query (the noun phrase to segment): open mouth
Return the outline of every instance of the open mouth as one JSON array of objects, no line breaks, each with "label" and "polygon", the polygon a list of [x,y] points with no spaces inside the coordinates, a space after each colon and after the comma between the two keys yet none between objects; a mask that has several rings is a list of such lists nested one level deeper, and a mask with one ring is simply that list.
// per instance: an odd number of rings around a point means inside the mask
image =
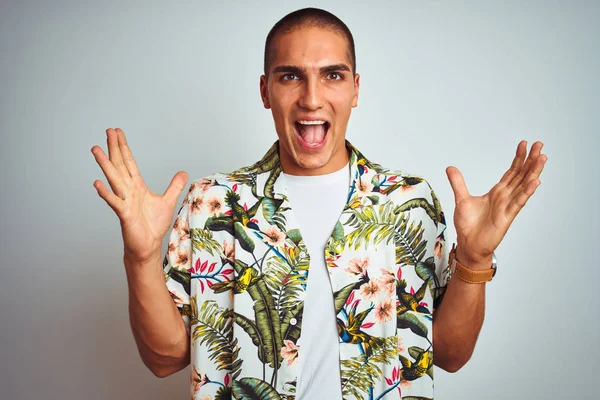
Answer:
[{"label": "open mouth", "polygon": [[296,132],[307,147],[319,147],[325,140],[330,125],[328,121],[322,120],[299,120],[294,123]]}]

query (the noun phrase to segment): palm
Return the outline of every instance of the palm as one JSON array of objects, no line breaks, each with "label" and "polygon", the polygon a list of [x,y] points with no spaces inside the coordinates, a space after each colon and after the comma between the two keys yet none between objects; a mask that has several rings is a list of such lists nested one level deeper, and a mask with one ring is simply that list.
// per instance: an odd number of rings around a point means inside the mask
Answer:
[{"label": "palm", "polygon": [[461,173],[454,167],[448,167],[447,174],[455,195],[456,205],[454,215],[454,222],[459,246],[473,258],[486,258],[497,248],[516,216],[540,183],[538,178],[547,159],[546,155],[540,155],[542,143],[538,142],[533,145],[528,158],[524,163],[527,151],[526,142],[521,142],[517,149],[517,153],[510,168],[496,185],[486,194],[482,196],[471,196],[466,187]]},{"label": "palm", "polygon": [[126,141],[125,135],[119,128],[117,131],[107,130],[110,159],[107,159],[102,150],[96,150],[96,145],[92,150],[96,158],[107,178],[114,193],[110,192],[101,181],[93,182],[100,196],[113,208],[120,220],[126,255],[136,260],[144,260],[160,251],[162,240],[170,226],[177,198],[187,181],[186,172],[180,172],[176,174],[168,188],[163,195],[157,195],[149,189],[140,174]]}]

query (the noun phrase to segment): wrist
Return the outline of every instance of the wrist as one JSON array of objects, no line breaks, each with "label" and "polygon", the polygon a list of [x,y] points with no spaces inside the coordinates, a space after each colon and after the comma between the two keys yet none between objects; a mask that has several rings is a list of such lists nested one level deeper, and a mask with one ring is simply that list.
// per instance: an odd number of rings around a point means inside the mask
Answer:
[{"label": "wrist", "polygon": [[463,247],[457,245],[456,250],[456,260],[462,264],[470,269],[475,270],[487,270],[491,268],[492,262],[492,253],[488,256],[482,256],[475,253],[471,252]]},{"label": "wrist", "polygon": [[142,274],[146,274],[155,270],[162,270],[162,256],[160,250],[152,252],[148,257],[141,259],[133,257],[125,252],[123,256],[123,260],[128,278],[131,278],[137,275]]}]

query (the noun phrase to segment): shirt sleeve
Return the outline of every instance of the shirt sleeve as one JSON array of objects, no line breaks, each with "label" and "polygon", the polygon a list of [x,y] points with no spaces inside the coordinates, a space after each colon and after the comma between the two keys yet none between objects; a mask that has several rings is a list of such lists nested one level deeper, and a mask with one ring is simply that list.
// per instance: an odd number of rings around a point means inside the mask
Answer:
[{"label": "shirt sleeve", "polygon": [[441,302],[446,289],[451,277],[450,269],[448,263],[448,253],[446,244],[447,234],[446,230],[447,226],[445,216],[435,192],[431,188],[431,193],[433,204],[436,214],[436,236],[434,246],[435,279],[434,280],[432,289],[433,297],[433,311],[437,308]]},{"label": "shirt sleeve", "polygon": [[190,332],[190,318],[191,314],[190,295],[190,271],[192,260],[192,243],[190,231],[189,204],[190,191],[184,200],[179,210],[169,235],[167,250],[163,260],[163,269],[166,285],[184,321],[189,336]]}]

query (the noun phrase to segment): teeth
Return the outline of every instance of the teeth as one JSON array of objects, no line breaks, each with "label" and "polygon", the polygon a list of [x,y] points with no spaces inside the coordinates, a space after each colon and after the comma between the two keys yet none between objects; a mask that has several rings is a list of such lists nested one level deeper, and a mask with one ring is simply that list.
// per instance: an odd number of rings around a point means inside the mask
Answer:
[{"label": "teeth", "polygon": [[304,121],[300,120],[302,121],[296,121],[300,124],[305,125],[318,125],[323,124],[327,121],[321,121],[317,120],[311,121]]}]

